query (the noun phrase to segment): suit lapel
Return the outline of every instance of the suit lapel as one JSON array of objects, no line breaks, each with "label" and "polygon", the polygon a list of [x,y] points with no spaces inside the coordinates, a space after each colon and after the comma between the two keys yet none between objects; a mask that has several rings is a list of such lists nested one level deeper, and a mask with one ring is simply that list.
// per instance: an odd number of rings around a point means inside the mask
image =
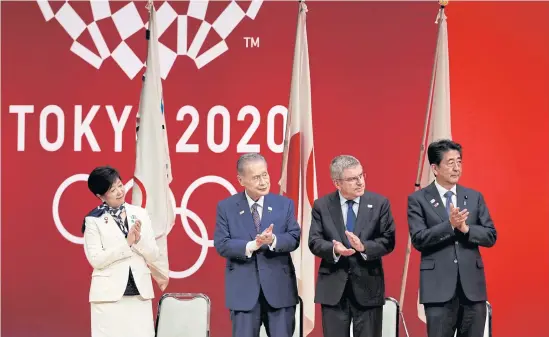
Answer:
[{"label": "suit lapel", "polygon": [[[261,217],[260,230],[261,232],[268,228],[272,222],[271,219],[272,214],[271,213],[274,208],[273,205],[273,201],[270,194],[269,194],[264,197],[264,199]],[[271,211],[268,210],[271,209]]]},{"label": "suit lapel", "polygon": [[249,233],[251,238],[255,240],[257,233],[256,229],[248,202],[244,191],[243,193],[242,191],[240,200],[237,202],[237,206],[236,210],[238,213],[237,218],[242,220],[242,222],[245,228]]},{"label": "suit lapel", "polygon": [[98,226],[98,228],[102,228],[108,231],[114,236],[116,236],[125,240],[125,236],[124,235],[116,223],[113,217],[107,212],[105,212],[105,213],[96,219]]},{"label": "suit lapel", "polygon": [[438,214],[443,221],[445,221],[449,219],[444,205],[434,183],[434,182],[425,188],[425,197],[428,202],[433,210]]},{"label": "suit lapel", "polygon": [[465,192],[464,188],[459,185],[456,185],[457,203],[457,207],[459,207],[460,211],[467,208],[465,202]]},{"label": "suit lapel", "polygon": [[131,205],[126,204],[125,210],[126,212],[126,217],[128,225],[128,231],[130,230],[137,220],[141,220],[143,219],[138,219],[134,211],[133,207],[131,207]]},{"label": "suit lapel", "polygon": [[354,231],[354,233],[359,237],[369,221],[371,220],[372,212],[372,208],[368,207],[369,203],[371,206],[371,201],[368,195],[366,193],[360,198],[358,214]]},{"label": "suit lapel", "polygon": [[349,243],[345,234],[345,224],[343,218],[339,196],[339,194],[336,190],[336,192],[332,194],[329,206],[330,213],[335,225],[337,233],[339,234],[342,243],[348,247],[349,247]]}]

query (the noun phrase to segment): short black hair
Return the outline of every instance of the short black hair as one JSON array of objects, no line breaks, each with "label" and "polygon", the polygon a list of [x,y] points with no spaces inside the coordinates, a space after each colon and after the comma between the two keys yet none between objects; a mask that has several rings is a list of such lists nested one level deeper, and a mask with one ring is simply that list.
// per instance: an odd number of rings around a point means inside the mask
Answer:
[{"label": "short black hair", "polygon": [[462,149],[461,145],[451,140],[447,139],[443,139],[431,143],[428,148],[428,159],[430,164],[440,165],[445,153],[452,150],[455,150],[459,152],[460,156],[462,156]]},{"label": "short black hair", "polygon": [[88,180],[88,187],[91,192],[95,195],[104,195],[109,189],[117,179],[121,179],[119,172],[115,169],[109,166],[103,166],[97,167],[90,173]]}]

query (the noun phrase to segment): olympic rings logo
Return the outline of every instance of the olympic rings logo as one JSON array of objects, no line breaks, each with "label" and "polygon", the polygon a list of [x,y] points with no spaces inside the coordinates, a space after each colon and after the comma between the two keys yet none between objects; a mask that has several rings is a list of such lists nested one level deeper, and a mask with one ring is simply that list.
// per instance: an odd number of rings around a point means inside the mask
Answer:
[{"label": "olympic rings logo", "polygon": [[[209,183],[215,183],[225,187],[232,196],[238,192],[231,183],[222,177],[212,175],[202,177],[194,181],[185,191],[181,200],[181,206],[177,207],[175,201],[175,197],[170,188],[170,199],[176,215],[179,214],[185,232],[191,240],[201,246],[201,250],[198,258],[194,264],[186,270],[180,271],[170,271],[170,278],[180,279],[189,277],[199,270],[205,261],[209,248],[214,246],[213,241],[209,239],[205,224],[197,214],[187,208],[188,203],[193,192],[202,185]],[[53,218],[57,231],[67,240],[75,244],[84,244],[84,237],[76,236],[67,231],[61,220],[59,213],[60,200],[66,189],[74,183],[81,181],[87,182],[88,174],[76,174],[69,177],[62,182],[55,193],[53,200],[52,209]],[[189,218],[195,223],[199,230],[200,234],[198,234],[190,227]],[[126,191],[130,191],[134,184],[133,178],[125,184]]]}]

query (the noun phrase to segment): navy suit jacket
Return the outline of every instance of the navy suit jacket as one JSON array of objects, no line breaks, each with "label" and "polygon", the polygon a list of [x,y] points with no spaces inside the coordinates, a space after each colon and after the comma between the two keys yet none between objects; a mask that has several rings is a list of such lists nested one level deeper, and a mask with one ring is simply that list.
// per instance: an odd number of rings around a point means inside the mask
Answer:
[{"label": "navy suit jacket", "polygon": [[245,193],[241,192],[219,202],[217,208],[217,216],[214,237],[214,245],[218,253],[226,259],[225,282],[225,289],[226,305],[230,310],[241,311],[251,311],[258,301],[259,295],[261,289],[269,305],[274,308],[281,308],[295,306],[298,302],[297,288],[295,272],[290,253],[299,247],[301,229],[295,218],[293,201],[285,197],[271,193],[265,196],[263,206],[260,229],[262,231],[274,223],[273,232],[277,240],[275,250],[271,251],[268,246],[264,245],[249,258],[246,255],[246,244],[250,241],[255,239],[257,233]]}]

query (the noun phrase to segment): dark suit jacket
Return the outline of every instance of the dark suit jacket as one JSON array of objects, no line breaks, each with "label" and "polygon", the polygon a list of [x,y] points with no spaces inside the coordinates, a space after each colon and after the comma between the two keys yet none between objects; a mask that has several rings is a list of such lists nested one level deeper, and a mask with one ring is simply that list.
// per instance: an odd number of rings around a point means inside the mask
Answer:
[{"label": "dark suit jacket", "polygon": [[231,310],[244,311],[252,310],[258,300],[261,288],[268,303],[275,308],[291,307],[298,303],[297,287],[295,271],[290,254],[299,246],[301,229],[295,218],[293,200],[274,194],[265,195],[261,220],[260,231],[264,230],[272,223],[277,242],[275,250],[271,251],[265,244],[249,258],[245,255],[247,242],[255,239],[257,233],[245,194],[243,192],[218,202],[216,225],[214,236],[214,245],[218,253],[226,259],[225,282],[225,288],[226,306]]},{"label": "dark suit jacket", "polygon": [[412,244],[421,253],[420,274],[420,303],[442,303],[450,300],[455,294],[459,270],[459,277],[465,296],[472,301],[487,301],[486,285],[483,262],[478,246],[491,247],[496,243],[496,231],[481,193],[460,185],[456,186],[457,205],[461,210],[467,209],[470,213],[466,222],[469,226],[469,231],[466,235],[456,229],[452,229],[445,207],[434,183],[410,195],[408,199],[408,221]]},{"label": "dark suit jacket", "polygon": [[337,191],[314,201],[312,213],[312,221],[309,236],[309,247],[312,253],[322,259],[319,268],[316,289],[315,302],[328,305],[335,305],[340,301],[348,279],[351,283],[354,296],[359,304],[365,306],[378,306],[384,304],[385,294],[384,275],[381,257],[388,254],[394,249],[395,241],[395,226],[389,202],[385,197],[371,192],[366,192],[360,199],[359,209],[354,232],[361,240],[365,247],[366,261],[358,252],[348,257],[341,256],[336,264],[334,263],[332,239],[344,243],[348,242],[345,233],[345,225],[342,213],[339,195]]}]

